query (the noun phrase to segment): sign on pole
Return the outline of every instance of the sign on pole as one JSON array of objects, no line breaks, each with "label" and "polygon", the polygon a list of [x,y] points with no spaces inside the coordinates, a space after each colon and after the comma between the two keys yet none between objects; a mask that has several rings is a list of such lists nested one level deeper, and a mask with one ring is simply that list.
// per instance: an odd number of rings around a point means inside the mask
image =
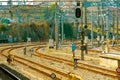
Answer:
[{"label": "sign on pole", "polygon": [[116,71],[119,75],[120,73],[120,67],[118,67],[117,69],[116,67]]}]

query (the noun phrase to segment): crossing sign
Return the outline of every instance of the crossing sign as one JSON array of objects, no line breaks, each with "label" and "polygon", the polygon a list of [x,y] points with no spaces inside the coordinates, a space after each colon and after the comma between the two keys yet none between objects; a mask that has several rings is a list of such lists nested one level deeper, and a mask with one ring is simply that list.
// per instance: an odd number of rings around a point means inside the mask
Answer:
[{"label": "crossing sign", "polygon": [[120,74],[120,68],[119,66],[116,70],[117,73]]},{"label": "crossing sign", "polygon": [[52,79],[56,78],[56,76],[53,72],[50,76]]}]

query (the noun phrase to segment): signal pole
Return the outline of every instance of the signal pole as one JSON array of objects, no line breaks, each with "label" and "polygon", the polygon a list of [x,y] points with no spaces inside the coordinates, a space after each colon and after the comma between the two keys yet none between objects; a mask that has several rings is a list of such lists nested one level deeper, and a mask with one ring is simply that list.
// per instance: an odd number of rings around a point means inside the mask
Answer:
[{"label": "signal pole", "polygon": [[[85,35],[84,37],[85,33],[83,28],[81,31],[81,47],[80,45],[81,53],[81,60],[84,60],[84,52],[86,47],[85,47],[84,43],[84,39]],[[75,12],[76,16],[76,18],[80,18],[81,16],[81,9],[79,8],[80,4],[80,2],[77,2],[76,14]],[[77,24],[78,24],[78,23],[77,22]]]},{"label": "signal pole", "polygon": [[79,19],[77,19],[81,17],[81,15],[80,2],[81,1],[77,1],[77,5],[75,10],[75,14],[76,20],[75,19],[76,25],[76,39],[80,38],[79,37],[78,31],[79,23]]}]

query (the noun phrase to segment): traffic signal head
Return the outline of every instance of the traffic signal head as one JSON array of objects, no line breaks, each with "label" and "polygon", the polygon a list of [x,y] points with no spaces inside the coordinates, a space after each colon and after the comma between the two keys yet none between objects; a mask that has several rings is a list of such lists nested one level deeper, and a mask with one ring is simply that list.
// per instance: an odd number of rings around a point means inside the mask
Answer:
[{"label": "traffic signal head", "polygon": [[75,10],[75,14],[76,18],[80,18],[81,16],[81,9],[80,8],[76,8]]}]

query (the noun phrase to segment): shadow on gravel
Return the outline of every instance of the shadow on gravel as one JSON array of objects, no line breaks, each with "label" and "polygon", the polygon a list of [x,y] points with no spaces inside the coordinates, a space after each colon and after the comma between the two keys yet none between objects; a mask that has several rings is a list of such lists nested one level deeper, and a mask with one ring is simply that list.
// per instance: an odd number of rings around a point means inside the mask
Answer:
[{"label": "shadow on gravel", "polygon": [[[14,70],[3,64],[0,64],[1,67],[3,67],[12,73],[19,78],[21,79],[19,80],[31,80],[29,79],[20,73]],[[5,75],[5,74],[0,68],[0,80],[12,80],[14,79],[10,79],[9,76]]]}]

